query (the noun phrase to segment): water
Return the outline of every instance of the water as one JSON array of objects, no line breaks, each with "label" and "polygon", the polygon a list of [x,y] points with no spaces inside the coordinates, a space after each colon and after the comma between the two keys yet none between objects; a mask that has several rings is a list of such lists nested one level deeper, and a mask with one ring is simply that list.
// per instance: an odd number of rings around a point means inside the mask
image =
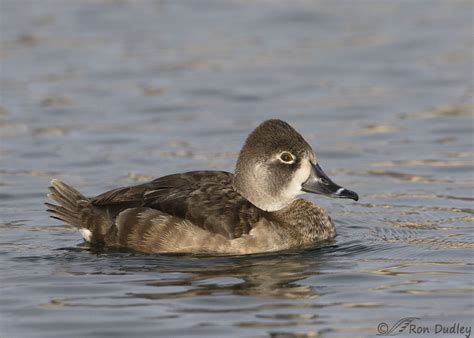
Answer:
[{"label": "water", "polygon": [[[0,333],[1,337],[155,336],[250,337],[280,336],[373,337],[382,321],[390,327],[403,317],[417,317],[412,323],[434,330],[434,325],[473,324],[473,151],[472,3],[468,1],[359,1],[223,1],[63,1],[5,0],[1,2],[1,87],[0,120],[1,144]],[[190,255],[140,255],[127,253],[95,252],[82,243],[78,232],[48,218],[43,204],[50,179],[54,177],[70,183],[89,195],[171,173],[200,169],[232,170],[240,146],[253,127],[270,117],[282,118],[296,127],[316,149],[321,166],[337,182],[360,193],[360,202],[305,196],[325,207],[337,224],[338,238],[318,249],[242,257],[198,257]],[[415,336],[406,329],[400,336]]]}]

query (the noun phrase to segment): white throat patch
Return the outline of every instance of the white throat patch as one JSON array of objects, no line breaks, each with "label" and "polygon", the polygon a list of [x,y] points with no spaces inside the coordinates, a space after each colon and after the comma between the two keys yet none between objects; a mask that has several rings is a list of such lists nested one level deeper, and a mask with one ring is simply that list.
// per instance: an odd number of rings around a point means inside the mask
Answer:
[{"label": "white throat patch", "polygon": [[292,200],[298,195],[304,193],[302,190],[302,184],[307,181],[310,175],[312,166],[309,160],[306,158],[302,160],[300,168],[297,169],[290,183],[287,185],[286,189],[282,191],[282,196],[288,199]]}]

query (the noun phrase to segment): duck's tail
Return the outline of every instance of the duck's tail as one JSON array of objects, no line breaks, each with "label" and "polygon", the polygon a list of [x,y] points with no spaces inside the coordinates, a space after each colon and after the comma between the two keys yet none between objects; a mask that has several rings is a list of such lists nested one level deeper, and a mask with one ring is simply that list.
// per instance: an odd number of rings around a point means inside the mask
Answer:
[{"label": "duck's tail", "polygon": [[47,210],[50,214],[50,217],[60,220],[67,224],[71,225],[77,228],[85,240],[89,242],[102,242],[109,222],[104,219],[104,214],[92,205],[90,200],[72,187],[56,179],[53,179],[49,188],[50,192],[47,196],[51,200],[56,202],[60,205],[45,203],[48,208]]},{"label": "duck's tail", "polygon": [[58,203],[58,205],[47,203],[46,204],[51,217],[62,221],[77,228],[82,228],[81,213],[81,209],[89,203],[89,200],[75,189],[68,185],[56,179],[53,179],[49,188],[50,193],[47,195],[49,199]]}]

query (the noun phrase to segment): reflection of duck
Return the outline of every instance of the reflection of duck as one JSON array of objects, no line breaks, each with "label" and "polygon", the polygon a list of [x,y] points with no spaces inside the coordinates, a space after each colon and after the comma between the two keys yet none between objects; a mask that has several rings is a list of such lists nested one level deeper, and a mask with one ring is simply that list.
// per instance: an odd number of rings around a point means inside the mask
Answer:
[{"label": "reflection of duck", "polygon": [[61,205],[47,204],[52,216],[78,228],[85,240],[95,245],[126,248],[143,252],[200,252],[230,254],[245,254],[311,246],[316,242],[334,237],[335,231],[332,221],[322,208],[308,201],[294,198],[305,191],[334,197],[358,199],[357,194],[333,183],[321,169],[309,144],[290,125],[280,120],[268,120],[256,128],[249,136],[240,153],[234,174],[215,171],[199,171],[165,176],[144,184],[116,189],[92,198],[86,198],[74,189],[57,180],[53,180],[48,197]]},{"label": "reflection of duck", "polygon": [[[137,298],[156,299],[169,299],[193,297],[219,294],[220,295],[227,294],[258,297],[270,297],[290,299],[308,299],[319,296],[313,286],[298,284],[299,281],[315,274],[320,268],[321,263],[314,259],[314,255],[308,256],[298,254],[294,255],[263,257],[254,257],[246,259],[235,258],[217,261],[210,258],[202,258],[199,262],[193,261],[190,265],[186,257],[181,265],[179,260],[174,259],[170,260],[159,258],[159,267],[154,262],[153,267],[140,266],[140,271],[151,271],[163,274],[176,272],[180,273],[179,279],[166,279],[147,283],[147,285],[158,287],[157,292],[137,293],[130,293],[129,295]],[[162,287],[180,287],[176,290],[168,292],[163,292]],[[122,268],[127,272],[127,267]],[[185,291],[181,287],[187,287]],[[136,268],[132,268],[135,273]]]}]

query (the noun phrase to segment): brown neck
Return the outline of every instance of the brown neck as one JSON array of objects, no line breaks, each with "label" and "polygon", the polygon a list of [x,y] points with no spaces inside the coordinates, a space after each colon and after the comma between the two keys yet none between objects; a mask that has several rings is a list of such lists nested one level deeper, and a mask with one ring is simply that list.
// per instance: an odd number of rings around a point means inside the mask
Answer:
[{"label": "brown neck", "polygon": [[323,240],[331,238],[335,236],[335,228],[331,219],[324,209],[317,205],[303,199],[297,199],[284,208],[277,211],[268,213],[269,218],[291,231],[294,235],[299,236],[306,241]]}]

